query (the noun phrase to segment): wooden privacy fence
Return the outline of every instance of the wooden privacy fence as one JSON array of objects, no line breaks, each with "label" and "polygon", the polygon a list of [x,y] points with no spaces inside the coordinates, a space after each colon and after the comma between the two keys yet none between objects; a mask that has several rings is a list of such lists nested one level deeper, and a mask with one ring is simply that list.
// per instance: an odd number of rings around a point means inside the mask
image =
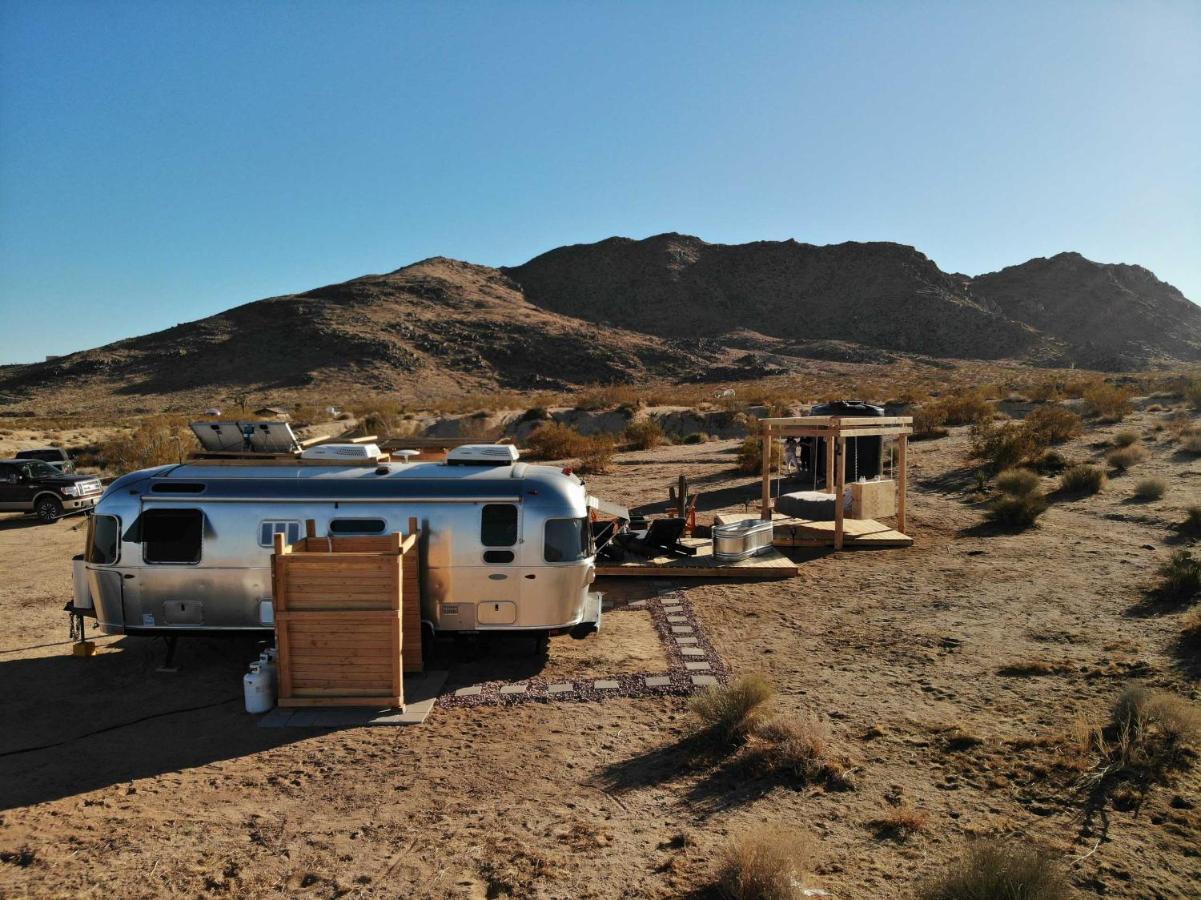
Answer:
[{"label": "wooden privacy fence", "polygon": [[314,521],[307,522],[307,537],[289,546],[281,534],[276,534],[273,561],[273,592],[279,660],[279,706],[284,707],[307,706],[403,706],[403,672],[422,670],[417,520],[409,519],[409,535],[316,537]]}]

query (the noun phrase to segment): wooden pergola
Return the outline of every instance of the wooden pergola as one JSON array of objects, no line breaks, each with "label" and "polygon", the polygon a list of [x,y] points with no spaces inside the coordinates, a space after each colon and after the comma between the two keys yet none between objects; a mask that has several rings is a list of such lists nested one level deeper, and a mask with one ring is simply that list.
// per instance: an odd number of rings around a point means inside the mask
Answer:
[{"label": "wooden pergola", "polygon": [[834,548],[839,551],[843,547],[845,514],[843,498],[846,484],[846,442],[848,438],[896,436],[897,452],[895,479],[897,483],[896,530],[904,535],[906,526],[907,456],[908,437],[912,432],[912,417],[859,417],[810,416],[806,417],[770,418],[761,420],[762,490],[761,519],[770,521],[774,518],[771,491],[771,469],[773,440],[791,437],[825,440],[825,490],[830,493],[832,485],[835,499]]}]

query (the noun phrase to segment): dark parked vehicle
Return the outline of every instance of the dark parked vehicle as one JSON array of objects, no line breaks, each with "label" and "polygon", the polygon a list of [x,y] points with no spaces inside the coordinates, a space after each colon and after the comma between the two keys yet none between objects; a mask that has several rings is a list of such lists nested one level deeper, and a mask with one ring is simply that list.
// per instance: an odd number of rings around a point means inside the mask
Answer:
[{"label": "dark parked vehicle", "polygon": [[17,452],[14,458],[24,460],[40,460],[48,463],[61,471],[69,474],[76,472],[76,465],[74,460],[64,449],[55,447],[22,450]]},{"label": "dark parked vehicle", "polygon": [[49,463],[38,460],[11,459],[0,461],[0,511],[32,512],[41,522],[50,523],[67,514],[92,510],[104,490],[97,477],[64,473]]}]

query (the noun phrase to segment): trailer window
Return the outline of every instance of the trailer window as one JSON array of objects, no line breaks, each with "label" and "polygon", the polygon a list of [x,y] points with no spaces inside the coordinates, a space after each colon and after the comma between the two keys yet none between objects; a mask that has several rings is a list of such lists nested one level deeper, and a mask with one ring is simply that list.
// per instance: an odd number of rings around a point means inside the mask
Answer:
[{"label": "trailer window", "polygon": [[485,547],[507,547],[516,545],[518,536],[518,507],[511,504],[485,504],[482,509],[481,542]]},{"label": "trailer window", "polygon": [[548,520],[545,527],[544,558],[547,562],[566,562],[582,560],[590,556],[590,530],[589,519],[581,518]]},{"label": "trailer window", "polygon": [[265,521],[260,523],[259,536],[259,545],[268,548],[273,547],[274,537],[277,533],[285,535],[285,539],[288,544],[295,544],[300,540],[301,526],[299,521]]},{"label": "trailer window", "polygon": [[116,562],[118,558],[120,535],[120,523],[116,517],[103,515],[93,515],[92,520],[92,528],[91,539],[87,549],[86,560],[91,563],[102,565],[110,565]]},{"label": "trailer window", "polygon": [[204,520],[203,511],[194,509],[146,510],[141,515],[141,534],[144,560],[149,563],[195,563],[200,561]]},{"label": "trailer window", "polygon": [[329,525],[329,532],[333,535],[343,536],[350,535],[375,535],[384,533],[387,525],[383,519],[360,518],[332,519]]}]

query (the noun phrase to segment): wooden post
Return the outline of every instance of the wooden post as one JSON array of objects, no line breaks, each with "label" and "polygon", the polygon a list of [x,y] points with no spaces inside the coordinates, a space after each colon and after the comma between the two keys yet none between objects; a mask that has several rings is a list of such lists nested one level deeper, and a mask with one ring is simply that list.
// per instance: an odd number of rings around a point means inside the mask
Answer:
[{"label": "wooden post", "polygon": [[841,550],[843,546],[844,532],[844,519],[845,515],[843,499],[845,488],[845,461],[846,439],[839,435],[836,440],[836,454],[835,507],[834,550]]},{"label": "wooden post", "polygon": [[906,533],[907,458],[907,450],[908,434],[899,434],[897,441],[897,463],[898,467],[897,478],[897,529],[902,535]]},{"label": "wooden post", "polygon": [[418,533],[419,525],[417,517],[408,517],[408,535],[415,535]]},{"label": "wooden post", "polygon": [[306,538],[314,538],[317,536],[316,531],[316,521],[313,519],[306,519]]},{"label": "wooden post", "polygon": [[763,422],[761,430],[762,484],[762,497],[761,520],[771,521],[772,517],[770,474],[772,451],[772,433],[771,425]]},{"label": "wooden post", "polygon": [[825,491],[830,492],[834,483],[835,449],[835,440],[832,434],[824,438],[826,445],[826,449]]}]

